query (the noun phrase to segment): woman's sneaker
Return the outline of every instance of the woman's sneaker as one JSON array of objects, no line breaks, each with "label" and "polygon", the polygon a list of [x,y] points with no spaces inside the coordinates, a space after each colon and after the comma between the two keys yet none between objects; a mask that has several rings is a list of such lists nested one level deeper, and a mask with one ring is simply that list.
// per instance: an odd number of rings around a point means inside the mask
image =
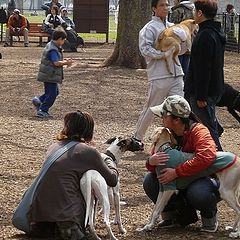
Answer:
[{"label": "woman's sneaker", "polygon": [[36,96],[32,98],[32,103],[36,109],[38,111],[42,103],[38,97]]},{"label": "woman's sneaker", "polygon": [[42,118],[52,118],[52,114],[51,116],[48,112],[45,112],[41,110],[39,110],[36,115],[37,117]]}]

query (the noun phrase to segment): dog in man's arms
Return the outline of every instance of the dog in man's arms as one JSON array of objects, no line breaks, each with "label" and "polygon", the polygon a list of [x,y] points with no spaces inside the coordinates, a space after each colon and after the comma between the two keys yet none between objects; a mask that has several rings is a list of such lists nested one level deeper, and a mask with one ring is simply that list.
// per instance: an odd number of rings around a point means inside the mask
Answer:
[{"label": "dog in man's arms", "polygon": [[[239,202],[240,192],[240,162],[239,158],[232,153],[228,152],[217,152],[216,160],[213,164],[206,169],[196,175],[191,177],[177,178],[176,180],[162,186],[162,191],[159,192],[156,204],[155,205],[148,224],[147,224],[142,228],[138,228],[137,231],[151,231],[154,226],[156,221],[162,212],[164,208],[167,204],[172,195],[176,192],[177,189],[183,189],[187,187],[190,183],[199,178],[215,174],[219,180],[220,184],[219,192],[222,199],[226,201],[231,208],[236,212],[237,216],[235,223],[231,229],[233,231],[228,235],[233,238],[240,237],[240,206]],[[169,155],[169,159],[166,166],[156,166],[156,172],[158,176],[164,167],[173,168],[193,157],[194,153],[185,153],[177,150],[174,147],[173,137],[171,132],[166,128],[161,127],[156,130],[153,136],[152,151],[154,153],[160,151],[164,151]]]},{"label": "dog in man's arms", "polygon": [[198,25],[197,24],[196,25],[194,20],[190,19],[186,20],[185,20],[178,24],[176,24],[168,28],[161,32],[156,42],[156,49],[164,52],[174,47],[173,55],[165,59],[167,68],[169,72],[173,74],[174,72],[173,66],[173,62],[180,66],[180,62],[178,58],[178,55],[182,55],[186,52],[191,50],[192,40],[192,36],[197,29],[198,29]]},{"label": "dog in man's arms", "polygon": [[[112,240],[117,240],[113,233],[111,229],[110,222],[110,205],[109,198],[113,202],[115,210],[115,218],[114,223],[118,225],[119,231],[122,235],[123,234],[127,233],[122,224],[120,212],[120,195],[119,191],[120,187],[119,180],[117,185],[113,188],[108,187],[105,180],[98,171],[94,170],[89,170],[84,173],[80,181],[80,187],[86,203],[86,207],[85,228],[89,223],[89,229],[91,234],[93,235],[94,239],[100,240],[95,230],[95,220],[98,202],[99,200],[102,205],[102,208],[104,216],[104,221],[109,235]],[[115,137],[115,138],[108,139],[106,143],[111,145],[107,149],[105,153],[101,153],[104,162],[107,163],[108,161],[116,167],[117,167],[124,152],[129,151],[133,152],[136,151],[143,151],[143,144],[133,138],[128,138],[124,139]]]}]

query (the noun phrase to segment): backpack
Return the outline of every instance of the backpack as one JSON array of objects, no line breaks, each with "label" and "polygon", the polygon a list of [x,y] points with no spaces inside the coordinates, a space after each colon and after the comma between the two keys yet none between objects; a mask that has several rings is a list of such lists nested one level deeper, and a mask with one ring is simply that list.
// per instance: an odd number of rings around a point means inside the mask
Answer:
[{"label": "backpack", "polygon": [[63,154],[68,150],[75,145],[79,143],[80,142],[73,141],[68,142],[66,145],[59,149],[51,155],[48,158],[43,165],[38,175],[34,180],[30,187],[27,189],[22,198],[13,215],[12,222],[13,225],[18,229],[23,231],[28,234],[30,234],[31,230],[31,225],[29,216],[31,208],[32,203],[34,198],[34,195],[39,184],[47,171],[52,164]]}]

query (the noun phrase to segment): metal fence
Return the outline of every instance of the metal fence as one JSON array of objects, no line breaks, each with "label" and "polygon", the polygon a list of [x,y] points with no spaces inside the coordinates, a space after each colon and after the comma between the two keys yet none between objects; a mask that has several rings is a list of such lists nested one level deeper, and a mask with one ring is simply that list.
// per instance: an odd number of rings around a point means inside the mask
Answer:
[{"label": "metal fence", "polygon": [[223,30],[226,34],[227,41],[226,45],[226,49],[227,51],[240,52],[240,30],[239,32],[240,26],[240,16],[239,14],[235,15],[231,15],[224,13],[220,14],[217,14],[216,19],[216,20],[221,22]]}]

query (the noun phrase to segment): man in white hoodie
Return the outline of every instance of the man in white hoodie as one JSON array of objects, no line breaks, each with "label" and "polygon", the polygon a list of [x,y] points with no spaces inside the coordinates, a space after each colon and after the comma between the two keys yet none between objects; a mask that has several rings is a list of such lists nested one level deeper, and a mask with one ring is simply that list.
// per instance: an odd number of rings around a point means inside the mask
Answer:
[{"label": "man in white hoodie", "polygon": [[165,98],[171,95],[178,95],[183,96],[183,72],[181,67],[174,63],[174,74],[170,73],[167,69],[165,59],[167,56],[171,55],[175,48],[173,48],[165,52],[160,51],[155,49],[155,44],[158,37],[161,32],[172,25],[174,25],[167,20],[169,5],[168,0],[152,0],[152,7],[153,15],[152,20],[147,23],[140,31],[139,36],[139,47],[141,54],[145,57],[147,65],[147,73],[149,84],[148,98],[146,103],[139,117],[134,135],[134,138],[140,141],[142,141],[149,125],[153,122],[154,116],[150,109],[150,107],[161,104]]}]

